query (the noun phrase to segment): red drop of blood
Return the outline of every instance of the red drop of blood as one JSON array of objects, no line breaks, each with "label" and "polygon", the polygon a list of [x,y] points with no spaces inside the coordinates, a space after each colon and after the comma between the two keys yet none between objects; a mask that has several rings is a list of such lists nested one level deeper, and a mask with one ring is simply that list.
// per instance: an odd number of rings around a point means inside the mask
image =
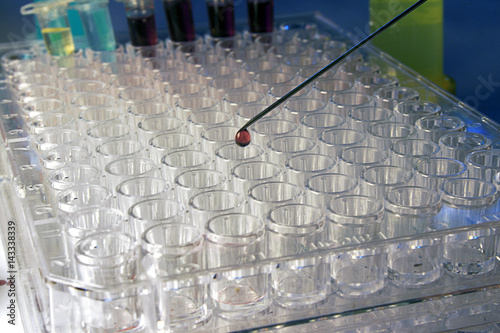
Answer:
[{"label": "red drop of blood", "polygon": [[244,147],[250,144],[251,138],[251,136],[248,130],[244,129],[239,131],[238,131],[235,137],[235,140],[236,144],[242,147]]}]

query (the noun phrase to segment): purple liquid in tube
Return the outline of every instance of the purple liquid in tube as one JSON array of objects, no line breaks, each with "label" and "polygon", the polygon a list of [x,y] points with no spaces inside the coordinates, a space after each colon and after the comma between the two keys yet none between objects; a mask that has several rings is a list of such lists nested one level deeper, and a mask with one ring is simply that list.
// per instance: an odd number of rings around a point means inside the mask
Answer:
[{"label": "purple liquid in tube", "polygon": [[134,46],[155,46],[158,42],[157,35],[154,12],[153,10],[132,10],[127,13],[127,21],[129,29],[131,44]]},{"label": "purple liquid in tube", "polygon": [[234,5],[232,0],[215,0],[211,1],[207,1],[207,6],[208,14],[210,25],[210,32],[212,37],[233,37],[235,34]]},{"label": "purple liquid in tube", "polygon": [[265,33],[273,31],[274,19],[273,11],[274,7],[274,0],[247,0],[248,12],[249,25],[249,29],[251,33]]},{"label": "purple liquid in tube", "polygon": [[195,41],[195,31],[191,0],[164,0],[163,4],[167,20],[168,29],[169,31],[171,40],[175,42]]}]

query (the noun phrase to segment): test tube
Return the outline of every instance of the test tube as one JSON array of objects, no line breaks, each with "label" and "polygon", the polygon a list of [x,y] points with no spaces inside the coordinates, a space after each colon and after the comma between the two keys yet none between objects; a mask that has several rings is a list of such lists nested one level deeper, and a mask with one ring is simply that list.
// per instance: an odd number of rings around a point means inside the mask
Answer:
[{"label": "test tube", "polygon": [[304,116],[300,121],[300,127],[303,135],[307,137],[318,139],[323,132],[330,129],[340,128],[344,126],[347,120],[342,116],[331,113],[325,112],[320,112]]},{"label": "test tube", "polygon": [[53,73],[48,73],[41,71],[36,71],[38,72],[17,73],[11,77],[9,81],[9,85],[16,90],[22,90],[29,87],[34,87],[38,85],[51,85],[57,88],[57,81],[53,80]]},{"label": "test tube", "polygon": [[396,187],[408,185],[412,181],[413,175],[413,171],[404,168],[391,165],[385,165],[381,166],[375,166],[367,168],[361,171],[360,178],[360,192],[365,195],[383,201],[387,192]]},{"label": "test tube", "polygon": [[370,144],[386,151],[390,150],[392,144],[399,140],[406,139],[416,138],[417,134],[417,131],[415,127],[411,125],[403,123],[391,122],[377,122],[372,124],[368,127],[367,131],[369,135],[369,142]]},{"label": "test tube", "polygon": [[155,76],[159,73],[165,71],[180,70],[184,70],[184,66],[181,61],[175,58],[174,54],[170,50],[162,49],[162,52],[168,53],[164,55],[159,54],[155,57],[145,58],[141,59],[142,67],[146,75],[150,80],[154,80]]},{"label": "test tube", "polygon": [[416,161],[413,166],[415,173],[415,183],[417,186],[421,186],[438,191],[442,183],[448,179],[462,177],[466,176],[467,167],[464,163],[453,159],[447,158],[432,157],[430,158],[426,158]]},{"label": "test tube", "polygon": [[430,140],[437,143],[440,137],[445,134],[455,132],[461,132],[466,130],[465,122],[461,119],[453,116],[441,115],[436,115],[434,116],[428,116],[420,118],[415,122],[415,126],[417,129],[419,138]]},{"label": "test tube", "polygon": [[238,90],[247,90],[251,89],[251,82],[249,79],[236,77],[215,77],[210,83],[210,89],[211,97],[218,98],[216,99],[222,100],[224,96],[227,92]]},{"label": "test tube", "polygon": [[40,153],[61,146],[66,145],[70,145],[74,146],[78,145],[82,143],[82,138],[79,132],[69,129],[56,129],[49,131],[45,131],[37,135],[30,137],[30,144]]},{"label": "test tube", "polygon": [[339,79],[323,78],[314,83],[313,88],[313,96],[318,99],[328,102],[333,95],[337,93],[350,92],[354,90],[353,83],[348,81]]},{"label": "test tube", "polygon": [[174,83],[191,82],[196,82],[197,77],[194,73],[187,71],[181,70],[179,67],[174,69],[167,69],[156,72],[153,77],[153,83],[154,87],[164,92],[169,85]]},{"label": "test tube", "polygon": [[144,103],[134,104],[129,107],[127,111],[128,113],[129,123],[131,127],[134,131],[138,131],[138,125],[147,118],[160,116],[165,117],[173,110],[171,107],[164,103],[158,102],[142,102]]},{"label": "test tube", "polygon": [[348,124],[352,129],[360,131],[365,132],[367,131],[368,127],[374,123],[381,122],[387,122],[392,120],[394,116],[393,111],[385,108],[377,107],[373,107],[361,107],[350,110],[348,114]]},{"label": "test tube", "polygon": [[[99,93],[103,93],[107,85],[103,82],[95,80],[89,80],[83,79],[85,80],[74,80],[67,83],[62,87],[62,91],[65,95],[67,104],[72,105],[73,99],[77,98],[82,95],[91,93],[95,94]],[[73,116],[77,117],[78,113]]]},{"label": "test tube", "polygon": [[107,141],[121,139],[129,139],[131,135],[129,125],[116,122],[105,122],[96,125],[87,130],[87,139],[90,144],[94,148],[102,144]]},{"label": "test tube", "polygon": [[152,159],[138,157],[124,157],[110,162],[104,167],[104,171],[109,189],[116,193],[116,186],[125,180],[137,177],[141,177],[156,176],[158,168]]},{"label": "test tube", "polygon": [[64,113],[44,113],[34,118],[26,123],[29,133],[33,135],[39,134],[43,132],[50,131],[58,129],[75,129],[74,118],[68,114]]},{"label": "test tube", "polygon": [[131,45],[140,47],[147,46],[154,46],[158,44],[157,32],[156,27],[154,9],[154,1],[150,0],[121,0],[124,2],[130,37]]},{"label": "test tube", "polygon": [[216,126],[231,125],[234,123],[233,118],[231,114],[221,111],[204,111],[200,112],[196,112],[191,114],[188,118],[189,130],[198,140],[201,136],[201,134],[205,129]]},{"label": "test tube", "polygon": [[[322,59],[316,64],[300,68],[298,71],[298,81],[303,82],[323,68],[325,67],[324,59]],[[333,80],[336,73],[336,71],[331,69],[326,73],[322,74],[322,78],[325,79],[325,78]]]},{"label": "test tube", "polygon": [[265,153],[264,149],[259,146],[253,144],[248,146],[244,148],[238,146],[232,143],[221,146],[215,152],[217,169],[229,174],[232,169],[237,165],[241,163],[252,161],[263,160],[265,157]]},{"label": "test tube", "polygon": [[205,151],[191,150],[177,150],[169,153],[162,157],[161,162],[161,168],[163,172],[164,178],[168,179],[172,183],[174,183],[176,177],[182,173],[190,170],[199,169],[208,169],[212,168],[213,160]]},{"label": "test tube", "polygon": [[170,39],[174,42],[191,42],[195,40],[196,36],[193,17],[191,0],[162,0],[167,21]]},{"label": "test tube", "polygon": [[375,91],[383,87],[393,87],[399,85],[399,80],[397,77],[389,75],[377,73],[373,73],[371,74],[366,74],[359,77],[355,79],[355,88],[358,92],[363,93],[370,95],[373,95]]},{"label": "test tube", "polygon": [[84,146],[59,146],[43,153],[40,157],[41,166],[46,170],[54,170],[70,164],[78,165],[79,164],[86,165],[90,165],[91,157],[91,153],[89,149]]},{"label": "test tube", "polygon": [[442,110],[440,105],[432,102],[417,100],[408,100],[397,104],[394,108],[395,115],[398,122],[403,122],[412,125],[420,118],[427,116],[431,116],[440,114]]},{"label": "test tube", "polygon": [[392,110],[397,104],[404,101],[413,100],[419,100],[419,92],[411,88],[397,86],[393,87],[389,86],[390,87],[383,87],[379,89],[374,93],[376,104],[378,106],[387,108]]},{"label": "test tube", "polygon": [[137,266],[136,262],[138,254],[135,245],[135,241],[130,235],[120,232],[104,231],[87,236],[77,243],[75,251],[75,256],[77,264],[78,275],[84,281],[97,285],[104,286],[109,286],[134,281],[137,276]]},{"label": "test tube", "polygon": [[235,191],[246,196],[248,194],[248,190],[257,184],[269,181],[280,181],[283,177],[283,171],[281,167],[273,163],[265,161],[253,161],[242,163],[233,168],[231,172],[231,175],[233,179],[234,187]]},{"label": "test tube", "polygon": [[346,80],[351,82],[355,82],[356,78],[368,74],[378,74],[380,71],[380,66],[373,63],[365,62],[357,62],[353,63],[348,63],[341,66],[337,72],[337,76],[341,79]]},{"label": "test tube", "polygon": [[196,194],[204,191],[220,189],[225,189],[227,181],[227,177],[221,172],[216,170],[202,169],[196,169],[184,172],[175,178],[175,187],[176,187],[179,199],[183,203],[188,203],[190,198]]},{"label": "test tube", "polygon": [[24,118],[30,119],[35,117],[43,113],[53,112],[58,113],[64,113],[67,111],[67,107],[66,103],[59,99],[49,98],[40,98],[27,103],[22,107],[22,114],[26,117]]},{"label": "test tube", "polygon": [[284,110],[283,115],[284,119],[288,120],[293,121],[298,124],[303,117],[312,114],[321,112],[325,112],[329,111],[327,102],[318,99],[310,98],[302,98],[294,98],[286,102],[283,107]]},{"label": "test tube", "polygon": [[225,94],[223,98],[223,105],[224,111],[232,115],[236,115],[238,109],[244,106],[256,104],[264,102],[266,97],[264,93],[253,90],[239,90],[237,91],[230,91]]},{"label": "test tube", "polygon": [[305,187],[306,181],[308,178],[316,174],[330,172],[332,171],[336,164],[336,159],[326,155],[310,153],[305,154],[301,154],[290,157],[286,162],[286,177],[287,181]]},{"label": "test tube", "polygon": [[123,122],[125,117],[123,113],[117,108],[111,107],[101,107],[97,106],[95,107],[89,107],[83,110],[78,116],[78,128],[81,133],[86,133],[91,128],[100,124],[114,122],[118,123]]},{"label": "test tube", "polygon": [[245,78],[252,79],[254,78],[255,74],[260,72],[267,71],[279,71],[281,66],[278,61],[273,61],[265,60],[265,58],[259,57],[255,59],[250,59],[242,63],[240,67],[240,75]]},{"label": "test tube", "polygon": [[117,232],[124,231],[124,214],[118,210],[113,208],[96,206],[81,209],[69,215],[64,222],[63,229],[65,234],[67,251],[68,257],[73,257],[75,248],[78,241],[87,236],[95,233],[107,231]]},{"label": "test tube", "polygon": [[492,149],[488,150],[481,150],[470,153],[466,158],[467,167],[469,171],[469,176],[472,178],[477,178],[482,179],[489,182],[494,182],[494,178],[496,174],[500,171],[500,149]]},{"label": "test tube", "polygon": [[[48,86],[47,82],[43,85],[35,85],[26,87],[19,91],[15,96],[17,100],[21,106],[32,101],[44,98],[49,98],[62,99],[63,95],[57,87],[49,85]],[[44,80],[48,80],[50,78],[44,78]]]},{"label": "test tube", "polygon": [[357,107],[374,106],[374,102],[373,97],[368,95],[356,92],[342,92],[333,94],[330,101],[333,106],[333,112],[347,118],[349,111]]},{"label": "test tube", "polygon": [[64,67],[59,69],[57,73],[57,78],[59,82],[59,87],[64,87],[66,84],[76,80],[99,80],[99,74],[97,70],[88,67],[84,65],[80,67]]},{"label": "test tube", "polygon": [[[297,86],[295,84],[287,83],[279,84],[274,86],[269,89],[268,93],[268,97],[269,103],[274,102],[286,95],[289,92]],[[305,87],[300,91],[295,94],[293,98],[312,97],[310,93],[311,93],[311,87]],[[272,111],[277,111],[282,108],[277,108]],[[329,101],[324,101],[327,102]]]},{"label": "test tube", "polygon": [[[77,243],[75,251],[76,266],[79,279],[90,284],[106,288],[111,286],[132,284],[138,276],[138,251],[134,239],[130,235],[120,232],[106,231],[92,234],[85,237]],[[140,325],[141,312],[137,288],[125,287],[117,291],[91,296],[84,292],[78,298],[82,308],[81,319],[85,326],[94,331],[130,330]]]},{"label": "test tube", "polygon": [[197,96],[208,96],[207,88],[203,84],[199,83],[187,82],[175,82],[177,83],[172,83],[167,86],[164,90],[165,97],[165,101],[171,106],[175,106],[178,100],[184,97]]},{"label": "test tube", "polygon": [[390,158],[393,165],[398,166],[409,169],[413,169],[413,164],[420,159],[423,159],[431,157],[436,157],[439,151],[439,147],[435,142],[419,139],[404,139],[395,142],[391,147],[391,154]]},{"label": "test tube", "polygon": [[267,93],[270,89],[276,86],[286,84],[294,84],[295,82],[296,75],[279,71],[265,71],[261,72],[257,72],[253,79],[254,90],[259,91],[263,93]]},{"label": "test tube", "polygon": [[246,204],[244,197],[238,193],[226,190],[212,190],[201,192],[193,196],[189,200],[189,204],[191,215],[191,222],[201,230],[204,228],[206,223],[212,218],[219,215],[234,213],[241,213],[245,212]]},{"label": "test tube", "polygon": [[56,197],[61,192],[72,187],[82,184],[100,184],[101,171],[97,168],[87,165],[68,165],[52,171],[47,175],[50,191],[50,200],[52,200],[54,205],[56,204]]},{"label": "test tube", "polygon": [[374,166],[386,164],[388,160],[389,154],[385,150],[369,146],[348,147],[341,151],[339,158],[339,172],[357,178],[360,176],[362,171],[366,168]]},{"label": "test tube", "polygon": [[140,70],[138,64],[129,60],[125,60],[122,62],[103,63],[100,70],[105,81],[109,81],[108,79],[121,75],[138,74]]},{"label": "test tube", "polygon": [[223,126],[217,126],[208,128],[201,133],[201,143],[202,149],[206,152],[215,152],[220,146],[234,142],[234,135],[240,128],[236,126],[225,125]]},{"label": "test tube", "polygon": [[481,221],[483,216],[495,212],[498,192],[496,186],[490,182],[475,178],[456,178],[443,181],[439,189],[443,202],[443,208],[442,213],[438,216],[441,222],[451,228],[477,224]]},{"label": "test tube", "polygon": [[288,158],[295,155],[305,153],[313,153],[317,150],[317,146],[316,141],[312,139],[307,137],[299,136],[283,136],[274,139],[268,142],[267,147],[269,148],[268,157],[269,160],[280,165],[280,166],[284,167],[286,162]]},{"label": "test tube", "polygon": [[450,133],[442,136],[439,140],[439,144],[443,157],[452,158],[466,163],[466,157],[472,152],[480,150],[486,150],[491,148],[491,140],[487,138],[482,134],[469,132],[458,132],[454,133]]},{"label": "test tube", "polygon": [[78,210],[92,206],[109,207],[111,204],[112,193],[106,188],[102,186],[93,184],[78,184],[78,185],[65,190],[56,195],[56,207],[58,208],[58,212],[61,218],[63,218],[72,213]]},{"label": "test tube", "polygon": [[125,157],[130,157],[134,156],[139,157],[147,154],[144,145],[137,141],[128,139],[117,139],[107,141],[96,147],[96,165],[103,169],[109,163],[114,160]]},{"label": "test tube", "polygon": [[[215,53],[220,56],[224,58],[228,57],[234,50],[242,48],[246,46],[251,46],[251,41],[241,38],[237,33],[234,37],[222,38],[218,39],[214,39],[215,47]],[[234,61],[228,61],[228,65],[235,66],[233,67],[238,67]],[[209,39],[206,41],[208,42],[211,40]]]},{"label": "test tube", "polygon": [[170,190],[170,186],[165,179],[153,177],[136,177],[138,178],[127,179],[116,186],[116,196],[119,209],[127,215],[129,208],[137,202],[157,198],[167,197]]},{"label": "test tube", "polygon": [[159,224],[182,223],[188,222],[185,217],[185,210],[183,205],[177,201],[164,198],[154,198],[151,199],[140,201],[134,204],[129,208],[128,213],[129,221],[135,237],[139,239],[147,229]]},{"label": "test tube", "polygon": [[74,117],[78,117],[82,112],[91,107],[112,107],[116,106],[115,98],[109,94],[101,93],[83,93],[85,94],[80,94],[72,99],[70,103],[70,112],[76,116]]},{"label": "test tube", "polygon": [[377,239],[381,228],[381,224],[384,220],[384,206],[382,202],[374,198],[362,195],[342,195],[330,201],[327,206],[327,243],[331,244],[335,247],[366,243]]},{"label": "test tube", "polygon": [[236,213],[216,216],[207,222],[205,229],[205,233],[207,241],[207,264],[210,269],[232,265],[237,265],[237,270],[215,274],[210,285],[210,294],[220,317],[234,320],[245,318],[252,318],[266,314],[272,302],[269,285],[269,267],[242,266],[242,264],[256,262],[266,258],[267,253],[266,248],[265,225],[261,218],[246,214]]},{"label": "test tube", "polygon": [[293,122],[287,120],[281,119],[276,119],[270,118],[258,122],[250,127],[252,134],[252,139],[254,143],[262,146],[266,146],[269,141],[280,136],[291,135],[298,135],[300,132],[298,125]]},{"label": "test tube", "polygon": [[[446,228],[453,228],[476,224],[481,221],[481,217],[496,211],[497,189],[492,183],[480,179],[470,178],[456,178],[443,182],[440,188],[443,205],[442,212],[437,216]],[[489,227],[484,229],[472,230],[458,237],[454,235],[447,239],[444,248],[444,268],[454,274],[465,276],[475,276],[487,273],[495,267],[495,258],[498,239]]]},{"label": "test tube", "polygon": [[[392,190],[387,193],[385,204],[386,208],[386,219],[383,224],[383,233],[390,238],[413,235],[423,232],[430,225],[435,222],[436,215],[441,211],[441,198],[437,192],[423,187],[403,186]],[[389,279],[395,284],[403,287],[416,288],[438,280],[442,273],[441,265],[443,250],[439,240],[431,237],[426,238],[399,242],[391,246],[388,256],[389,274]]]},{"label": "test tube", "polygon": [[126,110],[132,105],[147,102],[162,102],[163,98],[160,92],[154,89],[150,88],[128,88],[118,93],[118,100],[119,106],[123,109],[121,110]]},{"label": "test tube", "polygon": [[[316,244],[322,240],[325,223],[325,217],[320,208],[302,204],[288,204],[271,209],[267,217],[268,243],[269,258],[279,258],[289,256],[295,256],[310,252],[316,248]],[[287,308],[299,308],[316,304],[324,300],[330,292],[330,286],[328,266],[324,259],[318,256],[310,256],[305,259],[287,260],[279,263],[271,273],[273,291],[275,300],[280,306]]]},{"label": "test tube", "polygon": [[[317,71],[312,73],[313,75],[323,67],[317,67],[322,65],[322,59],[315,54],[299,53],[297,54],[293,54],[281,57],[279,60],[281,67],[283,71],[298,76],[299,71],[311,68],[315,69]],[[298,80],[302,82],[303,78],[301,75]]]},{"label": "test tube", "polygon": [[66,11],[69,0],[58,0],[54,1],[47,1],[29,4],[21,7],[21,14],[26,15],[35,14],[39,23],[46,48],[49,54],[53,56],[67,56],[73,54],[75,50],[75,47],[68,20]]},{"label": "test tube", "polygon": [[78,11],[82,25],[90,47],[94,51],[114,51],[116,48],[116,42],[108,6],[108,0],[79,0],[73,3],[73,7]]},{"label": "test tube", "polygon": [[[178,223],[163,223],[151,227],[144,232],[141,238],[142,257],[141,262],[149,278],[156,279],[204,269],[206,265],[203,252],[204,240],[202,233],[195,227],[191,225]],[[166,282],[158,282],[155,289],[156,327],[163,327],[169,322],[169,328],[175,331],[188,331],[202,326],[209,321],[212,311],[208,303],[208,283],[202,279],[182,279],[179,285],[178,281]]]},{"label": "test tube", "polygon": [[349,298],[353,297],[355,298],[372,294],[382,290],[385,286],[388,273],[387,260],[387,250],[381,247],[376,247],[364,246],[364,247],[330,256],[331,274],[338,289],[337,293],[343,297]]},{"label": "test tube", "polygon": [[250,198],[249,209],[252,214],[259,217],[265,218],[271,209],[280,205],[294,203],[303,203],[304,191],[299,185],[286,182],[276,181],[270,181],[257,184],[248,190],[248,194]]},{"label": "test tube", "polygon": [[191,149],[196,149],[198,145],[199,141],[193,135],[185,133],[172,132],[162,133],[157,136],[149,140],[150,157],[159,164],[163,156],[171,152],[180,150]]},{"label": "test tube", "polygon": [[176,105],[175,114],[179,119],[186,121],[191,114],[196,112],[211,111],[220,111],[220,103],[217,99],[209,97],[201,96],[192,96],[188,97],[184,97],[179,99],[175,104]]},{"label": "test tube", "polygon": [[[236,112],[236,123],[238,126],[242,126],[252,118],[266,108],[269,104],[261,103],[248,103],[238,108]],[[282,112],[282,108],[276,108],[270,112],[262,118],[264,120],[272,118],[279,118]]]},{"label": "test tube", "polygon": [[249,27],[249,31],[254,34],[259,33],[269,33],[273,31],[274,27],[274,0],[247,0],[248,17]]},{"label": "test tube", "polygon": [[184,122],[176,117],[172,117],[162,115],[156,116],[148,117],[141,121],[137,126],[137,132],[138,140],[145,145],[149,145],[149,141],[153,138],[163,133],[180,132],[185,132],[186,127]]},{"label": "test tube", "polygon": [[325,209],[331,200],[337,197],[344,195],[355,194],[358,189],[358,180],[350,176],[338,173],[323,173],[321,174],[312,176],[306,180],[306,191],[305,200],[307,204]]},{"label": "test tube", "polygon": [[335,157],[339,157],[341,152],[345,149],[350,147],[359,146],[366,140],[366,134],[362,132],[349,129],[336,128],[328,130],[322,132],[319,138],[320,144],[320,151],[324,154],[329,155]]},{"label": "test tube", "polygon": [[233,0],[207,0],[206,3],[207,7],[210,26],[210,32],[211,36],[215,38],[228,37],[233,37],[236,32],[235,28],[234,11],[234,7]]},{"label": "test tube", "polygon": [[119,93],[128,88],[135,88],[133,87],[142,88],[151,88],[152,86],[150,80],[146,77],[142,75],[132,74],[125,75],[118,75],[112,78],[109,82],[109,91],[113,96],[118,97]]}]

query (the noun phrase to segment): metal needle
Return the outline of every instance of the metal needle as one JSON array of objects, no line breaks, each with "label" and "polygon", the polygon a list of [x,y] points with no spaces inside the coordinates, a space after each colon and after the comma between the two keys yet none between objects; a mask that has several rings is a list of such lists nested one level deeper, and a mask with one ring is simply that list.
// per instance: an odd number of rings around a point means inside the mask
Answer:
[{"label": "metal needle", "polygon": [[395,23],[428,0],[419,0],[395,17],[355,45],[340,56],[328,64],[316,73],[273,103],[251,119],[237,132],[235,139],[237,144],[241,146],[247,145],[250,141],[250,137],[248,135],[248,143],[244,144],[240,136],[248,134],[247,128],[271,111],[275,108],[283,103],[302,89],[314,81],[352,53],[366,43]]}]

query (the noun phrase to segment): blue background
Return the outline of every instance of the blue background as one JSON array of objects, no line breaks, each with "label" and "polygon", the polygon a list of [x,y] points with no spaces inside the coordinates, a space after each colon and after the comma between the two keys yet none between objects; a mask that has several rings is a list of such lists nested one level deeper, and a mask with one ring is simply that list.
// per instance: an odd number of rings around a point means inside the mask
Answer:
[{"label": "blue background", "polygon": [[[445,73],[456,81],[456,93],[457,97],[500,123],[500,0],[444,0],[444,59]],[[364,31],[369,19],[368,8],[369,0],[308,0],[304,1],[288,0],[275,0],[275,16],[318,11],[338,24],[348,31]],[[33,32],[33,25],[30,17],[22,17],[19,13],[19,7],[31,1],[3,0],[0,16],[0,43],[7,43],[25,38]],[[124,12],[123,4],[110,0],[110,10],[115,31],[127,32],[127,27]],[[192,0],[195,22],[200,26],[205,26],[208,21],[204,0]],[[158,30],[166,30],[166,21],[160,0],[156,0],[156,17]],[[234,0],[236,20],[246,20],[246,0]]]}]

